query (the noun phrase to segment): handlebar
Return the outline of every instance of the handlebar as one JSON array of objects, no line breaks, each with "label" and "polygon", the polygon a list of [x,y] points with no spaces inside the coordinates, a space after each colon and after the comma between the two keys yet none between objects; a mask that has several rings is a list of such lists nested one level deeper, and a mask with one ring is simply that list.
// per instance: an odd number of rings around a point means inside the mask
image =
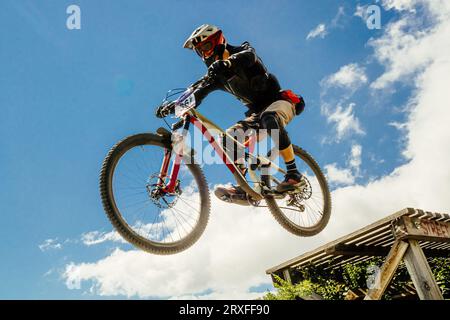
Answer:
[{"label": "handlebar", "polygon": [[[168,91],[164,100],[163,99],[163,104],[157,107],[156,113],[158,117],[163,118],[172,113],[175,106],[189,98],[193,93],[196,90],[206,85],[210,84],[213,79],[209,75],[205,75],[190,86],[186,89],[187,88],[181,88],[173,89]],[[182,126],[183,122],[179,121],[172,126],[172,131]],[[175,101],[169,100],[170,98],[180,94],[182,95]]]},{"label": "handlebar", "polygon": [[171,128],[173,132],[174,131],[180,128],[184,125],[185,121],[185,119],[180,119],[180,120],[173,124],[172,124]]}]

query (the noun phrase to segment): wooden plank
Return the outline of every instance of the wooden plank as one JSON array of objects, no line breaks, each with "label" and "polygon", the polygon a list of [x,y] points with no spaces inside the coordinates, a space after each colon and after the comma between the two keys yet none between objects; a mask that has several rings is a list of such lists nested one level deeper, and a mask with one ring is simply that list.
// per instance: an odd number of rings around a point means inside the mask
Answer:
[{"label": "wooden plank", "polygon": [[377,238],[386,233],[392,233],[391,227],[390,224],[385,224],[385,225],[378,228],[361,236],[350,241],[347,241],[343,243],[345,244],[362,244],[370,241]]},{"label": "wooden plank", "polygon": [[444,244],[446,245],[442,247],[439,249],[443,249],[450,250],[450,244],[446,243],[448,244]]},{"label": "wooden plank", "polygon": [[432,273],[431,269],[427,261],[424,253],[416,240],[410,239],[408,249],[405,254],[404,258],[405,264],[412,279],[418,294],[421,300],[443,300],[442,293],[439,288]]},{"label": "wooden plank", "polygon": [[317,267],[319,266],[328,265],[328,264],[333,263],[333,264],[338,262],[345,258],[344,256],[340,255],[337,256],[327,255],[327,258],[317,262],[314,262],[313,265]]},{"label": "wooden plank", "polygon": [[328,266],[323,269],[325,270],[336,269],[341,267],[349,263],[353,263],[359,259],[360,259],[365,257],[356,256],[349,257],[345,258],[347,259],[342,259],[339,261]]},{"label": "wooden plank", "polygon": [[383,236],[373,240],[364,244],[368,245],[377,245],[377,244],[387,240],[395,240],[392,230],[390,234],[383,235]]},{"label": "wooden plank", "polygon": [[418,209],[420,210],[416,210],[421,214],[420,218],[423,219],[440,220],[449,220],[450,218],[450,217],[448,214],[444,213],[440,213],[432,212],[422,210]]},{"label": "wooden plank", "polygon": [[338,264],[334,265],[329,268],[325,269],[327,270],[332,269],[330,270],[335,270],[341,268],[347,264],[351,263],[351,264],[355,265],[356,264],[361,263],[370,259],[371,257],[364,257],[357,256],[345,261],[339,262]]},{"label": "wooden plank", "polygon": [[439,244],[433,247],[433,249],[443,249],[449,246],[450,246],[450,244],[448,243],[439,243]]},{"label": "wooden plank", "polygon": [[385,246],[391,247],[392,245],[396,240],[395,236],[387,239],[381,240],[375,243],[372,243],[371,246],[372,246],[387,247]]},{"label": "wooden plank", "polygon": [[377,300],[381,299],[386,289],[389,285],[398,267],[402,260],[404,255],[407,250],[409,245],[408,242],[402,241],[400,240],[395,242],[390,251],[382,267],[381,268],[379,281],[378,285],[374,288],[370,288],[364,300]]},{"label": "wooden plank", "polygon": [[418,244],[421,246],[422,250],[429,249],[436,249],[441,247],[447,243],[441,243],[431,242],[426,245]]},{"label": "wooden plank", "polygon": [[411,239],[428,241],[441,242],[450,242],[450,223],[441,222],[437,221],[424,219],[424,220],[413,218],[403,216],[397,219],[393,224],[394,233],[397,239]]},{"label": "wooden plank", "polygon": [[388,235],[392,237],[392,231],[390,227],[390,225],[386,225],[386,226],[383,230],[376,234],[371,236],[363,237],[357,241],[350,242],[344,243],[346,244],[350,244],[361,245],[366,244],[366,245],[374,241],[376,241],[383,238]]}]

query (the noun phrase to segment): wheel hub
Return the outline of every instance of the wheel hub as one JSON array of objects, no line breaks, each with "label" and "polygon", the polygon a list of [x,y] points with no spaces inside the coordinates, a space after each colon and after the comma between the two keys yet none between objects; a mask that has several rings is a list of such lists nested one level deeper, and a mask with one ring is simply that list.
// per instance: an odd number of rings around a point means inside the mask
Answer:
[{"label": "wheel hub", "polygon": [[181,195],[182,192],[180,186],[180,182],[181,181],[177,180],[173,193],[169,193],[165,191],[166,185],[165,183],[161,184],[155,184],[150,182],[155,179],[159,180],[159,174],[153,174],[148,180],[146,187],[147,193],[151,201],[159,208],[165,209],[174,207],[176,205],[178,198],[177,196]]}]

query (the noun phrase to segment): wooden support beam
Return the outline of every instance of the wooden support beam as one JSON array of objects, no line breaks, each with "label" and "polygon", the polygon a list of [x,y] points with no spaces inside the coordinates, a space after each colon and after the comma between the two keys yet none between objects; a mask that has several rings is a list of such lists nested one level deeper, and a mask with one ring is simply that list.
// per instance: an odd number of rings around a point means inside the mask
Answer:
[{"label": "wooden support beam", "polygon": [[[387,256],[389,252],[389,247],[384,247],[376,245],[351,245],[339,244],[332,247],[326,249],[326,253],[331,255],[338,256],[345,256],[343,257],[352,256],[366,257],[379,256]],[[422,249],[428,258],[443,257],[441,258],[450,257],[450,250],[432,249]]]},{"label": "wooden support beam", "polygon": [[332,247],[326,249],[326,253],[337,256],[339,255],[348,256],[386,256],[389,252],[389,248],[378,246],[369,246],[363,245],[359,246],[355,245],[349,245],[339,244]]},{"label": "wooden support beam", "polygon": [[284,280],[291,284],[292,284],[292,282],[290,274],[290,269],[288,268],[284,269],[283,270],[283,276]]},{"label": "wooden support beam", "polygon": [[443,300],[442,292],[436,282],[424,253],[419,245],[417,240],[410,239],[408,249],[405,254],[404,259],[407,269],[411,277],[420,299],[423,300]]},{"label": "wooden support beam", "polygon": [[397,239],[411,239],[428,241],[437,242],[450,242],[450,223],[431,220],[424,219],[412,218],[406,216],[402,216],[397,219],[393,222],[393,230],[395,235]]},{"label": "wooden support beam", "polygon": [[395,273],[407,250],[409,245],[408,242],[398,240],[394,243],[381,269],[380,273],[379,282],[375,288],[371,288],[368,292],[364,300],[379,300],[383,295],[386,289],[390,283]]}]

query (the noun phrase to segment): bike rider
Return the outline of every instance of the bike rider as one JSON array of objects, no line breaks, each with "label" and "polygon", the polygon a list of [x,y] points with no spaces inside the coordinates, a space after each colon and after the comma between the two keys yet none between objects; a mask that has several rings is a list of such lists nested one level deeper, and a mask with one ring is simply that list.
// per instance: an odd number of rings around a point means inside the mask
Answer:
[{"label": "bike rider", "polygon": [[[184,48],[192,49],[200,56],[208,68],[208,75],[212,80],[206,85],[197,89],[194,93],[197,105],[210,93],[215,90],[227,91],[244,103],[248,110],[245,114],[246,118],[228,129],[227,133],[235,135],[236,130],[246,131],[250,129],[266,129],[269,135],[273,136],[274,130],[278,130],[279,139],[275,143],[285,163],[287,170],[284,181],[277,186],[277,191],[281,193],[294,190],[303,183],[302,176],[296,166],[293,147],[285,127],[294,117],[302,112],[305,105],[302,97],[294,94],[291,90],[282,90],[276,77],[268,72],[262,61],[256,54],[255,50],[247,41],[239,46],[233,46],[227,43],[220,29],[212,25],[204,24],[193,31],[184,44]],[[218,188],[215,193],[222,200],[227,201],[227,197],[238,197],[247,198],[245,193],[238,185],[227,188]],[[246,171],[241,159],[233,153],[233,159],[245,175]],[[165,116],[160,107],[157,111],[158,118]]]}]

